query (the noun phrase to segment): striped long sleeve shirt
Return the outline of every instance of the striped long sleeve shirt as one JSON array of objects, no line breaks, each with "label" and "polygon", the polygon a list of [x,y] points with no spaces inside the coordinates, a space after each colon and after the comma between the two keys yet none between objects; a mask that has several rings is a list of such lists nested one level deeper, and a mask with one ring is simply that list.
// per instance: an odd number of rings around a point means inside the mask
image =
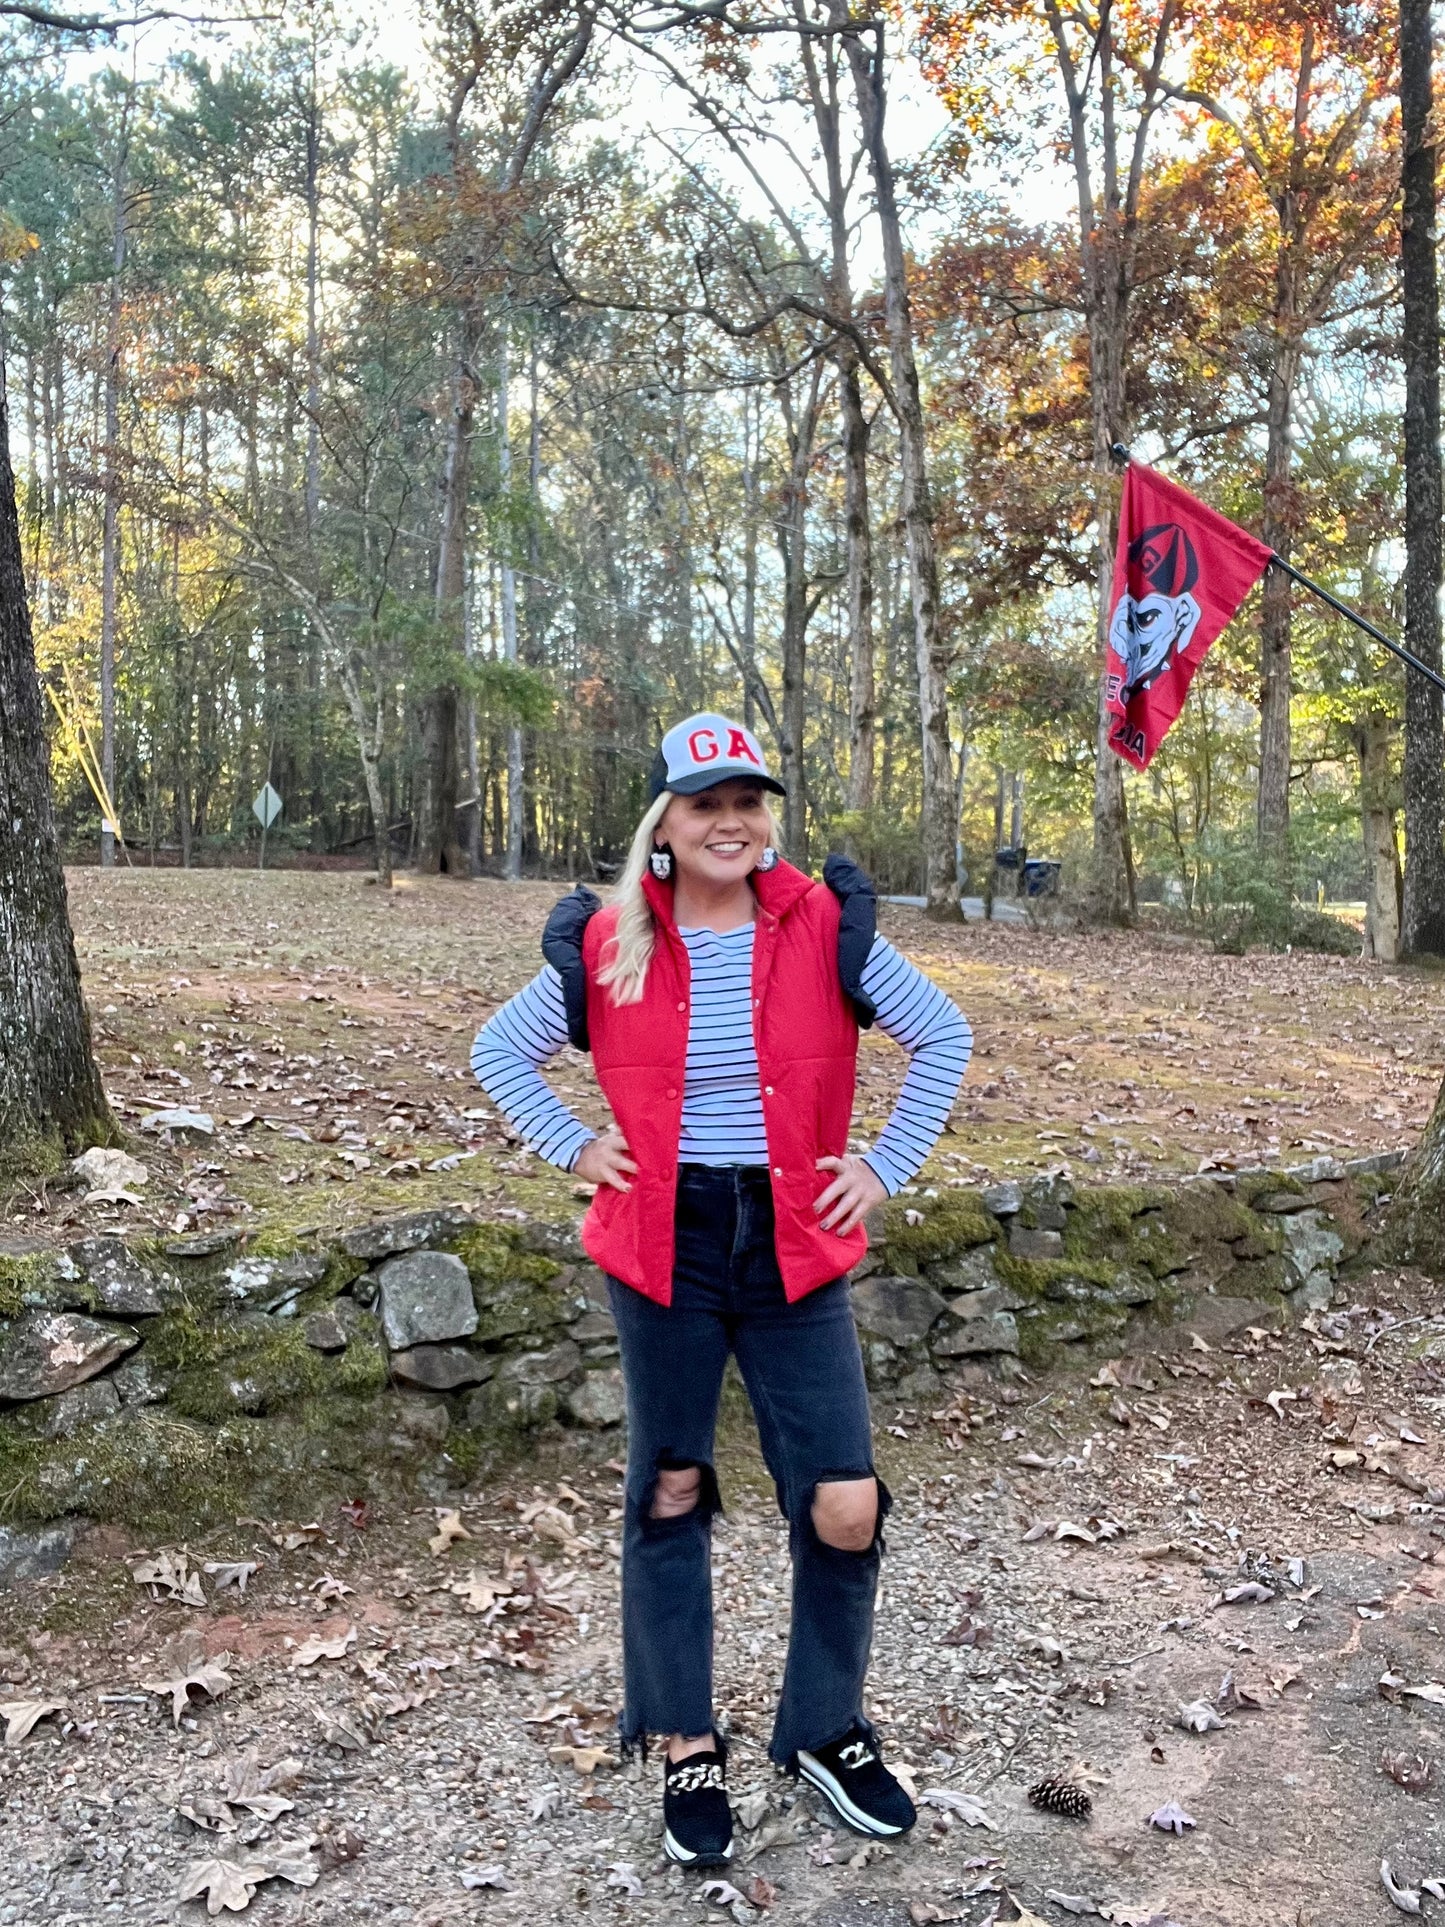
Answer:
[{"label": "striped long sleeve shirt", "polygon": [[[691,964],[691,1000],[679,1161],[719,1165],[766,1165],[768,1155],[751,1015],[752,923],[730,932],[680,928]],[[940,989],[881,936],[874,937],[861,984],[876,1008],[878,1028],[908,1051],[910,1063],[896,1106],[866,1159],[891,1196],[918,1173],[943,1128],[972,1051],[972,1033],[966,1018]],[[488,1020],[475,1039],[470,1061],[478,1081],[522,1138],[541,1156],[569,1171],[594,1135],[544,1081],[538,1068],[566,1045],[568,1036],[561,978],[550,964]]]}]

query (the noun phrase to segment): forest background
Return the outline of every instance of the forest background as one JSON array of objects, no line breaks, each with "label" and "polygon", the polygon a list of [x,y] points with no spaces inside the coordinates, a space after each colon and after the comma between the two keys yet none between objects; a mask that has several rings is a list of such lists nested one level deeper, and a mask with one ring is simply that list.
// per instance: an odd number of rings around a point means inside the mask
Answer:
[{"label": "forest background", "polygon": [[[1403,673],[1355,632],[1278,584],[1254,595],[1206,661],[1175,730],[1145,776],[1096,757],[1099,584],[1112,550],[1111,442],[1123,439],[1396,633],[1403,619],[1397,30],[1371,5],[1151,0],[937,0],[844,34],[842,5],[446,4],[417,23],[311,0],[239,25],[154,24],[96,42],[12,18],[0,28],[0,254],[11,431],[38,660],[61,708],[100,745],[132,861],[256,860],[252,798],[268,779],[285,799],[271,860],[364,855],[455,872],[609,877],[627,844],[660,728],[687,710],[719,706],[757,726],[790,788],[785,841],[800,862],[846,842],[888,889],[943,899],[961,871],[985,889],[996,845],[1025,843],[1119,915],[1140,899],[1237,931],[1241,904],[1266,936],[1308,935],[1289,899],[1369,900],[1378,932],[1399,888]],[[101,848],[99,817],[70,729],[56,722],[56,808],[71,856]]]}]

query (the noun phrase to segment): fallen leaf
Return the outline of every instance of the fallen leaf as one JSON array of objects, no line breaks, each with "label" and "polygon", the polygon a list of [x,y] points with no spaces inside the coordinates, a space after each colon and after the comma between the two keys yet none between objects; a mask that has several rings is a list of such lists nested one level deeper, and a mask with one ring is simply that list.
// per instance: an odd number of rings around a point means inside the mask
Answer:
[{"label": "fallen leaf", "polygon": [[1403,1686],[1399,1689],[1403,1697],[1416,1699],[1431,1705],[1445,1707],[1445,1687],[1433,1681],[1417,1687]]},{"label": "fallen leaf", "polygon": [[996,1830],[995,1825],[977,1796],[941,1787],[927,1788],[919,1796],[919,1803],[950,1812],[970,1826]]},{"label": "fallen leaf", "polygon": [[1404,1752],[1394,1754],[1386,1752],[1381,1755],[1381,1769],[1400,1786],[1412,1792],[1422,1792],[1429,1788],[1434,1778],[1435,1762],[1420,1755],[1412,1756]]},{"label": "fallen leaf", "polygon": [[757,1828],[765,1817],[772,1803],[772,1794],[768,1788],[752,1790],[734,1802],[734,1813],[740,1825],[747,1831]]},{"label": "fallen leaf", "polygon": [[1216,1603],[1232,1604],[1243,1603],[1268,1603],[1273,1601],[1276,1595],[1272,1590],[1256,1581],[1249,1581],[1225,1591]]},{"label": "fallen leaf", "polygon": [[507,1892],[515,1892],[515,1887],[499,1862],[474,1871],[465,1872],[460,1876],[463,1887],[471,1890],[489,1888]]},{"label": "fallen leaf", "polygon": [[748,1877],[745,1889],[745,1895],[749,1903],[760,1910],[767,1911],[774,1905],[776,1898],[776,1887],[761,1874],[753,1874]]},{"label": "fallen leaf", "polygon": [[605,1885],[607,1889],[619,1891],[628,1898],[640,1897],[644,1891],[643,1882],[638,1876],[634,1864],[626,1862],[609,1863]]},{"label": "fallen leaf", "polygon": [[259,1568],[259,1561],[239,1561],[235,1562],[207,1562],[204,1568],[205,1573],[214,1578],[217,1592],[223,1591],[233,1586],[244,1596],[250,1579]]},{"label": "fallen leaf", "polygon": [[323,1742],[348,1751],[364,1751],[371,1742],[372,1737],[358,1719],[348,1712],[332,1712],[318,1708],[313,1710],[321,1731]]},{"label": "fallen leaf", "polygon": [[1150,1814],[1148,1824],[1160,1830],[1169,1831],[1181,1836],[1187,1828],[1193,1829],[1197,1823],[1176,1801],[1170,1800]]},{"label": "fallen leaf", "polygon": [[312,1583],[310,1590],[316,1593],[319,1602],[323,1604],[336,1603],[355,1592],[355,1587],[329,1574],[326,1574]]},{"label": "fallen leaf", "polygon": [[1285,1389],[1279,1389],[1269,1393],[1264,1401],[1279,1419],[1283,1420],[1286,1416],[1281,1406],[1288,1402],[1296,1402],[1299,1394]]},{"label": "fallen leaf", "polygon": [[142,1560],[131,1567],[132,1576],[136,1583],[148,1585],[157,1590],[152,1595],[157,1598],[162,1590],[171,1598],[193,1607],[202,1608],[207,1604],[199,1573],[192,1571],[184,1553],[176,1555],[164,1551],[153,1558]]},{"label": "fallen leaf", "polygon": [[345,1657],[350,1646],[357,1638],[356,1628],[349,1623],[342,1631],[329,1637],[319,1632],[310,1636],[296,1649],[291,1658],[291,1666],[293,1670],[309,1666],[322,1659],[340,1659]]},{"label": "fallen leaf", "polygon": [[464,1611],[474,1615],[489,1612],[498,1599],[513,1595],[514,1589],[511,1584],[503,1580],[496,1580],[480,1575],[474,1567],[465,1579],[457,1579],[450,1582],[448,1590],[462,1599]]},{"label": "fallen leaf", "polygon": [[1097,1543],[1099,1534],[1067,1520],[1059,1522],[1053,1533],[1054,1541],[1079,1541],[1091,1545]]},{"label": "fallen leaf", "polygon": [[1177,1723],[1186,1730],[1198,1734],[1224,1729],[1225,1722],[1208,1702],[1202,1698],[1187,1704],[1179,1703]]},{"label": "fallen leaf", "polygon": [[1407,1888],[1396,1881],[1389,1860],[1383,1859],[1380,1866],[1380,1879],[1390,1900],[1402,1912],[1413,1915],[1422,1915],[1422,1909],[1419,1890]]},{"label": "fallen leaf", "polygon": [[595,1772],[601,1765],[615,1766],[617,1761],[605,1748],[592,1746],[562,1745],[548,1748],[548,1757],[555,1764],[570,1764],[579,1775],[588,1776]]},{"label": "fallen leaf", "polygon": [[[999,1905],[992,1917],[993,1921],[999,1923],[999,1927],[1049,1927],[1049,1923],[1020,1903],[1008,1890],[1003,1889]],[[1003,1911],[1005,1905],[1011,1906],[1012,1912]]]},{"label": "fallen leaf", "polygon": [[49,1702],[42,1700],[21,1700],[0,1704],[0,1717],[6,1721],[5,1745],[15,1745],[24,1740],[39,1721],[61,1710],[62,1702]]},{"label": "fallen leaf", "polygon": [[320,1867],[309,1851],[309,1843],[279,1843],[272,1853],[236,1862],[215,1857],[193,1865],[183,1878],[177,1899],[181,1901],[207,1896],[207,1912],[214,1917],[224,1909],[239,1912],[249,1904],[258,1885],[276,1877],[295,1885],[310,1887],[319,1877]]},{"label": "fallen leaf", "polygon": [[564,1803],[564,1796],[560,1787],[550,1786],[540,1790],[533,1798],[530,1810],[530,1819],[533,1823],[550,1820],[560,1811]]},{"label": "fallen leaf", "polygon": [[736,1902],[741,1902],[746,1905],[746,1898],[740,1890],[727,1881],[719,1878],[704,1881],[698,1891],[699,1897],[724,1907],[730,1907]]},{"label": "fallen leaf", "polygon": [[333,1832],[327,1832],[321,1838],[318,1849],[319,1857],[324,1869],[330,1872],[357,1859],[364,1852],[366,1843],[363,1837],[353,1829],[344,1826]]},{"label": "fallen leaf", "polygon": [[239,1862],[213,1857],[195,1864],[184,1874],[177,1897],[180,1902],[206,1897],[208,1915],[217,1916],[223,1909],[238,1912],[248,1907],[258,1885],[270,1875],[265,1861],[254,1859]]},{"label": "fallen leaf", "polygon": [[196,1648],[188,1655],[183,1652],[172,1653],[172,1658],[178,1661],[169,1672],[154,1680],[142,1680],[143,1689],[163,1697],[169,1696],[172,1702],[173,1724],[178,1727],[193,1690],[214,1700],[229,1690],[233,1682],[225,1666],[232,1656],[225,1651],[207,1662]]},{"label": "fallen leaf", "polygon": [[436,1534],[427,1541],[433,1556],[442,1556],[453,1543],[462,1540],[470,1540],[472,1536],[462,1523],[460,1512],[455,1509],[437,1508],[438,1528]]},{"label": "fallen leaf", "polygon": [[1051,1889],[1046,1889],[1043,1896],[1045,1900],[1075,1915],[1088,1915],[1095,1914],[1099,1911],[1091,1897],[1083,1895],[1073,1895]]}]

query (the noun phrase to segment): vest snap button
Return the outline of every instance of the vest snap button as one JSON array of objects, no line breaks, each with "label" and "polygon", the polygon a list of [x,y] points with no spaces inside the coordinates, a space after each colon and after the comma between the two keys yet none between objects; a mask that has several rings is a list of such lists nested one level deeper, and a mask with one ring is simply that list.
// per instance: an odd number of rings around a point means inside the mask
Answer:
[{"label": "vest snap button", "polygon": [[680,1000],[677,1007],[680,1012],[686,1010],[686,1001]]},{"label": "vest snap button", "polygon": [[774,1175],[780,1179],[783,1175],[782,1167],[774,1167]]},{"label": "vest snap button", "polygon": [[666,1094],[669,1100],[677,1098],[677,1091],[675,1087],[668,1087]]},{"label": "vest snap button", "polygon": [[770,1085],[765,1087],[765,1094],[771,1097],[774,1093],[774,1088]]}]

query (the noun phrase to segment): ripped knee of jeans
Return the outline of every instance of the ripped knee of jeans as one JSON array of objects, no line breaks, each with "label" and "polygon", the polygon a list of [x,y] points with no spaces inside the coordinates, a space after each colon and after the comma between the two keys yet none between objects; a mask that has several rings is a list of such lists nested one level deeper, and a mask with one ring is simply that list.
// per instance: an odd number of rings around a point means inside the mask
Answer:
[{"label": "ripped knee of jeans", "polygon": [[706,1462],[684,1459],[665,1451],[658,1454],[651,1479],[635,1508],[647,1531],[657,1531],[698,1517],[705,1524],[723,1510],[715,1470]]},{"label": "ripped knee of jeans", "polygon": [[818,1480],[805,1496],[804,1514],[815,1538],[829,1551],[859,1555],[870,1555],[884,1551],[883,1523],[892,1507],[892,1497],[882,1480],[872,1471],[839,1471]]}]

